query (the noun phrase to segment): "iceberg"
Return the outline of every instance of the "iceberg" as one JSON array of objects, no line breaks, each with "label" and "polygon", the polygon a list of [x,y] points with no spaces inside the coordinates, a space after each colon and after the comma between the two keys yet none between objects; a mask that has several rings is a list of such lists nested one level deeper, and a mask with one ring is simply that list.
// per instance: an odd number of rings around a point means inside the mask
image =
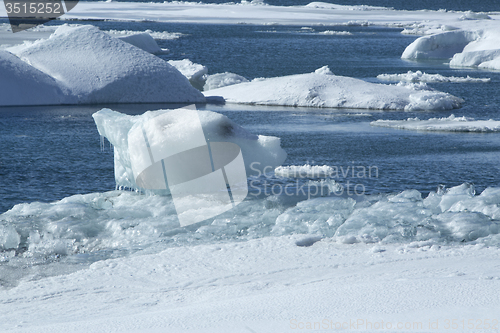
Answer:
[{"label": "iceberg", "polygon": [[[149,143],[152,148],[156,140],[162,140],[172,138],[180,142],[187,147],[196,147],[206,143],[197,143],[196,140],[200,141],[195,124],[199,121],[193,118],[192,113],[181,109],[172,111],[166,110],[148,111],[142,115],[132,116],[124,114],[108,109],[103,109],[93,114],[100,135],[107,138],[114,147],[115,178],[117,187],[125,187],[135,189],[142,188],[136,182],[137,175],[134,175],[133,164],[140,165],[149,163],[149,156],[144,155],[143,160],[135,161],[142,156],[135,151],[132,155],[129,143],[132,133],[136,132],[136,128],[146,125],[148,121],[156,117],[168,114],[168,118],[159,130],[155,130],[158,135],[149,138]],[[206,140],[210,142],[223,142],[232,143],[240,147],[247,176],[258,174],[259,175],[267,170],[272,170],[283,163],[286,158],[286,153],[280,146],[280,139],[276,137],[256,135],[252,134],[233,122],[228,117],[214,112],[197,110],[197,114]],[[159,193],[170,193],[169,188],[165,188],[164,186],[157,190],[166,190]],[[181,149],[178,142],[175,149]]]},{"label": "iceberg", "polygon": [[371,122],[370,125],[374,126],[401,129],[421,131],[431,131],[454,132],[500,132],[500,121],[491,120],[475,120],[469,117],[457,117],[451,114],[449,117],[437,118],[433,118],[426,120],[421,120],[418,118],[409,118],[405,120],[379,120]]},{"label": "iceberg", "polygon": [[334,75],[326,65],[312,73],[264,79],[256,79],[251,82],[233,85],[204,92],[205,96],[222,96],[228,103],[285,106],[338,108],[372,109],[393,110],[446,110],[460,107],[463,100],[449,94],[431,90],[421,86],[407,85],[401,86],[370,83],[359,79]]},{"label": "iceberg", "polygon": [[[30,84],[38,87],[32,90],[44,91],[55,87],[54,91],[63,91],[62,97],[58,100],[53,98],[42,104],[87,104],[110,103],[143,103],[164,102],[193,103],[205,101],[203,95],[191,86],[183,75],[165,61],[128,43],[112,37],[93,26],[85,26],[71,27],[63,24],[48,39],[8,49],[18,57],[2,57],[14,63],[20,68],[18,58],[33,67],[32,72],[43,72],[45,79],[41,80],[42,74],[36,74],[36,81]],[[10,82],[15,84],[25,81],[26,77],[19,70],[14,72]],[[25,105],[21,98],[9,104]],[[144,41],[144,36],[136,38]],[[7,105],[2,100],[0,105]]]},{"label": "iceberg", "polygon": [[450,59],[450,67],[476,67],[496,70],[500,69],[500,35],[498,25],[492,25],[492,28],[476,29],[463,29],[445,32],[419,38],[409,45],[402,54],[402,59],[438,59],[436,58]]}]

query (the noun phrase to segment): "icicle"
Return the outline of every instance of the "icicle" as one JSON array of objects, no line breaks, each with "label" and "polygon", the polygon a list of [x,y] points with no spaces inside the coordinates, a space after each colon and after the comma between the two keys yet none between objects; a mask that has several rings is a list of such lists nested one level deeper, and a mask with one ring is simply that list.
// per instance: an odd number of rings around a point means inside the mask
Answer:
[{"label": "icicle", "polygon": [[100,147],[102,153],[104,150],[104,136],[100,135]]}]

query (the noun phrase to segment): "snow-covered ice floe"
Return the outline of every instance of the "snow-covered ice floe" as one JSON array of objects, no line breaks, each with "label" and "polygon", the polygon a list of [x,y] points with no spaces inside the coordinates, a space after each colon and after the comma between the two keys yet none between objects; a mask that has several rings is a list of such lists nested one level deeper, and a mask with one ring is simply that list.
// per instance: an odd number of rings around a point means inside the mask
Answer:
[{"label": "snow-covered ice floe", "polygon": [[[16,46],[8,49],[12,54],[2,51],[1,71],[9,74],[0,76],[0,106],[16,105],[126,103],[173,102],[187,103],[205,102],[203,95],[190,84],[186,77],[165,61],[131,44],[112,37],[93,26],[81,26],[75,27],[64,25],[59,28],[47,39]],[[132,38],[131,43],[138,43],[148,49],[154,41],[150,37],[146,39],[144,34]],[[28,74],[34,78],[27,81]],[[147,40],[149,46],[143,44]],[[15,93],[11,92],[15,87]]]},{"label": "snow-covered ice floe", "polygon": [[222,96],[227,102],[245,104],[290,106],[340,108],[375,109],[392,110],[446,110],[460,107],[464,100],[449,94],[428,89],[424,86],[406,85],[392,85],[376,84],[353,78],[334,75],[326,65],[312,73],[264,79],[256,79],[251,82],[233,85],[204,92],[205,96]]},{"label": "snow-covered ice floe", "polygon": [[280,177],[297,178],[303,178],[308,177],[313,178],[328,177],[333,173],[334,169],[331,166],[323,165],[324,166],[304,164],[306,165],[298,166],[294,165],[288,166],[281,166],[277,167],[274,171],[276,176]]},{"label": "snow-covered ice floe", "polygon": [[[129,133],[137,128],[146,126],[148,121],[160,115],[169,114],[168,119],[164,120],[160,127],[154,131],[159,130],[157,140],[162,139],[158,136],[173,137],[184,142],[194,141],[198,137],[194,124],[197,119],[193,119],[192,114],[187,112],[183,109],[148,111],[142,115],[134,116],[127,115],[108,109],[103,109],[93,114],[100,135],[108,139],[114,147],[115,178],[117,186],[135,189],[139,188],[136,183],[131,164],[129,141]],[[268,169],[272,170],[277,166],[282,164],[288,154],[280,146],[280,139],[276,137],[251,134],[225,116],[215,112],[198,110],[197,114],[206,139],[211,142],[230,142],[238,145],[241,149],[248,177],[256,172],[262,172]]]},{"label": "snow-covered ice floe", "polygon": [[406,73],[402,74],[381,74],[377,76],[378,79],[388,81],[399,82],[397,81],[412,82],[441,83],[441,82],[464,83],[476,83],[480,82],[482,83],[489,82],[492,80],[489,78],[473,78],[469,76],[465,77],[458,77],[452,76],[448,77],[440,74],[428,74],[424,72],[418,70],[414,72],[410,70]]},{"label": "snow-covered ice floe", "polygon": [[448,117],[438,118],[433,118],[426,120],[421,120],[418,118],[409,118],[405,120],[378,120],[370,123],[371,126],[385,127],[410,130],[425,131],[459,132],[500,132],[500,121],[492,120],[475,120],[469,117],[456,117],[452,115]]},{"label": "snow-covered ice floe", "polygon": [[205,84],[206,79],[208,75],[208,68],[203,65],[195,63],[188,59],[181,60],[169,60],[168,63],[174,67],[182,73],[189,81],[193,86],[199,90],[202,90]]},{"label": "snow-covered ice floe", "polygon": [[443,58],[447,59],[451,58],[450,63],[450,67],[476,67],[486,69],[500,69],[500,24],[495,21],[496,24],[489,28],[479,28],[475,26],[458,30],[445,32],[427,36],[420,37],[407,47],[403,53],[401,58],[410,59],[424,59]]},{"label": "snow-covered ice floe", "polygon": [[224,72],[226,73],[219,73],[206,76],[206,81],[203,90],[205,91],[224,87],[245,82],[249,82],[249,80],[242,76],[234,73]]}]

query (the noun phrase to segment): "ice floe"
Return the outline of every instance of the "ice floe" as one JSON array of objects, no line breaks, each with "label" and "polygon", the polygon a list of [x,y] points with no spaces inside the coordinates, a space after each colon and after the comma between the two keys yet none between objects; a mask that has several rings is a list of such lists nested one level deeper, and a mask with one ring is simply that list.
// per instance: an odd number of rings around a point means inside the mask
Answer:
[{"label": "ice floe", "polygon": [[489,78],[473,78],[469,76],[465,77],[457,77],[453,76],[447,77],[440,74],[428,74],[424,72],[418,70],[414,72],[410,70],[406,73],[402,74],[381,74],[376,77],[381,80],[397,82],[398,81],[412,82],[416,82],[439,83],[443,82],[464,83],[489,82],[492,80]]},{"label": "ice floe", "polygon": [[[100,135],[106,137],[114,146],[115,179],[117,186],[138,189],[132,168],[129,141],[129,134],[132,129],[142,126],[152,118],[168,113],[168,120],[161,129],[157,129],[165,136],[187,143],[194,141],[193,146],[197,146],[197,138],[196,129],[193,124],[195,120],[190,113],[186,112],[182,109],[172,111],[166,110],[150,111],[138,116],[131,116],[107,109],[103,109],[93,114]],[[251,134],[240,126],[231,121],[228,117],[215,112],[198,110],[197,114],[206,139],[211,142],[230,142],[238,145],[241,149],[248,176],[256,172],[260,173],[266,170],[272,171],[276,167],[282,164],[286,157],[286,153],[280,146],[280,139],[276,137]],[[144,158],[149,159],[149,155]]]},{"label": "ice floe", "polygon": [[311,73],[264,79],[256,79],[251,82],[234,85],[205,92],[205,96],[221,96],[229,103],[314,107],[373,109],[396,110],[446,110],[460,107],[463,100],[446,93],[430,90],[423,86],[403,85],[392,85],[376,84],[353,78],[334,75],[326,66]]},{"label": "ice floe", "polygon": [[[63,98],[56,100],[50,97],[55,93],[47,94],[47,100],[37,103],[42,104],[84,104],[107,103],[182,102],[180,103],[204,102],[204,96],[191,86],[188,81],[180,72],[163,60],[130,44],[114,38],[92,26],[82,26],[74,27],[62,25],[48,39],[17,46],[9,49],[16,57],[3,57],[5,66],[20,66],[20,59],[26,64],[25,68],[32,66],[31,72],[42,72],[46,75],[43,82],[41,74],[36,74],[37,80],[29,84],[36,84],[38,92],[48,90],[55,86],[64,93]],[[10,85],[27,80],[25,74],[18,70],[11,73]],[[10,98],[0,101],[0,105],[23,105],[36,103],[19,99],[14,101]],[[131,38],[136,42],[148,41],[157,44],[149,37],[145,38],[146,34]],[[6,58],[17,65],[6,65]]]},{"label": "ice floe", "polygon": [[220,73],[209,75],[207,76],[205,84],[203,90],[205,91],[213,89],[221,88],[227,86],[247,82],[249,82],[249,80],[242,76],[232,73],[226,72],[224,73]]},{"label": "ice floe", "polygon": [[420,37],[407,47],[403,53],[401,58],[408,59],[433,59],[438,58],[451,59],[450,64],[451,67],[477,67],[487,69],[500,69],[500,42],[499,23],[489,28],[467,28]]},{"label": "ice floe", "polygon": [[433,118],[426,120],[422,120],[418,118],[409,118],[405,120],[379,120],[369,123],[373,126],[394,128],[401,129],[423,131],[432,131],[455,132],[500,132],[500,121],[492,120],[475,120],[472,118],[461,116],[463,117],[456,117],[452,115],[448,117],[438,118]]}]

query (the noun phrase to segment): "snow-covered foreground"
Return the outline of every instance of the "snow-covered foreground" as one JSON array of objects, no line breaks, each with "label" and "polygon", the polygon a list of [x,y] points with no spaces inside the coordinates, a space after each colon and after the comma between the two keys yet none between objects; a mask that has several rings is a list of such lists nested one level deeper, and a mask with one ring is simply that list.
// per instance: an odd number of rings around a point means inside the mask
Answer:
[{"label": "snow-covered foreground", "polygon": [[357,79],[334,75],[326,65],[312,73],[265,79],[256,79],[251,82],[237,84],[203,92],[207,96],[222,96],[226,102],[244,104],[316,107],[371,109],[398,110],[444,110],[457,108],[461,106],[463,100],[449,94],[430,90],[422,85],[387,85],[370,83]]},{"label": "snow-covered foreground", "polygon": [[479,245],[431,246],[421,242],[403,245],[338,244],[328,239],[306,242],[299,237],[282,236],[240,242],[172,248],[157,254],[98,262],[86,269],[69,275],[22,283],[16,288],[0,291],[0,329],[4,332],[214,332],[286,332],[339,329],[349,332],[366,331],[459,332],[472,331],[467,325],[473,325],[475,332],[493,332],[498,325],[498,312],[500,308],[500,250]]},{"label": "snow-covered foreground", "polygon": [[442,118],[433,118],[426,120],[421,120],[418,118],[409,118],[405,120],[379,120],[369,123],[373,126],[394,128],[401,129],[423,131],[461,132],[500,132],[500,121],[491,120],[474,120],[473,118],[461,117],[456,117],[453,115]]}]

